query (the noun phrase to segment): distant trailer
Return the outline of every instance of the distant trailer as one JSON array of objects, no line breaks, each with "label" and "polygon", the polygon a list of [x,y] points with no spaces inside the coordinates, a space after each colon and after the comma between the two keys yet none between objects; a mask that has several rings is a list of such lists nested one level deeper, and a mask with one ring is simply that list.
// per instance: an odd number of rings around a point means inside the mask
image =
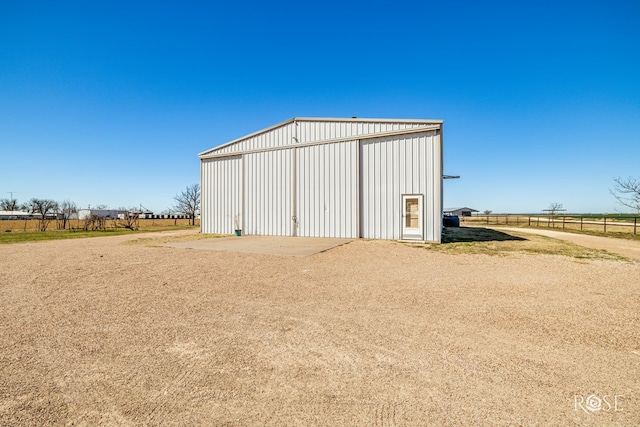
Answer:
[{"label": "distant trailer", "polygon": [[41,216],[41,214],[32,213],[19,211],[0,211],[0,220],[18,220],[35,219],[39,219]]},{"label": "distant trailer", "polygon": [[389,239],[441,242],[442,216],[442,140],[443,124],[442,120],[294,118],[201,153],[201,232],[231,234],[238,228],[243,234],[324,237]]},{"label": "distant trailer", "polygon": [[105,209],[79,209],[77,215],[77,219],[81,220],[85,220],[92,217],[96,217],[108,219],[117,219],[121,215],[126,214],[126,211],[121,210]]}]

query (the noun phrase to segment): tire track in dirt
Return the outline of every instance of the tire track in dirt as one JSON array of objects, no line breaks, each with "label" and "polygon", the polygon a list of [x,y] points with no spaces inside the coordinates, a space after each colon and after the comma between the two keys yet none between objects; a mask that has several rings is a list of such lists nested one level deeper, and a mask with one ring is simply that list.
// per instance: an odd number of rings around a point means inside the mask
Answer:
[{"label": "tire track in dirt", "polygon": [[162,420],[157,420],[159,412],[170,413],[175,409],[175,407],[184,403],[183,399],[176,399],[177,394],[176,391],[185,384],[188,384],[195,374],[192,363],[185,367],[187,368],[181,370],[176,377],[159,392],[156,397],[151,399],[151,409],[148,413],[145,418],[146,423],[154,425],[162,424]]},{"label": "tire track in dirt", "polygon": [[373,407],[368,411],[373,412],[373,425],[381,427],[394,426],[398,425],[396,416],[399,411],[399,406],[395,404],[385,403],[380,404],[372,405]]},{"label": "tire track in dirt", "polygon": [[[223,368],[215,353],[210,355],[211,348],[199,347],[195,341],[184,342],[178,340],[165,349],[165,353],[170,354],[174,360],[168,363],[175,363],[179,372],[156,393],[148,403],[150,409],[144,418],[146,424],[153,425],[162,425],[193,405],[195,401],[218,401],[227,400],[233,396],[221,389],[207,390],[213,385],[206,374],[214,372],[219,373]],[[234,341],[229,337],[219,337],[215,341],[215,346],[218,352],[224,352],[232,347]],[[196,331],[193,335],[200,336]],[[206,383],[204,388],[202,382]]]},{"label": "tire track in dirt", "polygon": [[272,406],[268,414],[262,413],[258,425],[328,425],[332,424],[337,425],[385,427],[396,427],[422,425],[427,421],[420,416],[426,413],[427,406],[414,402],[374,402],[342,401],[332,401],[328,402],[305,402],[282,404],[276,407]]}]

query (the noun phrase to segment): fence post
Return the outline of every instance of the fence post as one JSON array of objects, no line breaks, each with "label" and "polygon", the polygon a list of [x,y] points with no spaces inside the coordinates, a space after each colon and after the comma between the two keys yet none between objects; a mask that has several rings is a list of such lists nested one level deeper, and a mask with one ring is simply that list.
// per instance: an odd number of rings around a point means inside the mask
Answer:
[{"label": "fence post", "polygon": [[528,226],[531,226],[531,218],[529,215],[528,220]]},{"label": "fence post", "polygon": [[566,228],[565,227],[565,216],[563,216],[562,219],[562,229]]},{"label": "fence post", "polygon": [[505,215],[505,224],[509,225],[508,224],[508,215]]},{"label": "fence post", "polygon": [[580,230],[583,231],[583,218],[581,215],[580,220]]},{"label": "fence post", "polygon": [[636,235],[637,223],[637,217],[634,217],[634,235]]},{"label": "fence post", "polygon": [[487,224],[489,224],[489,215],[486,216]]},{"label": "fence post", "polygon": [[604,233],[606,233],[606,219],[607,219],[605,215],[604,217]]}]

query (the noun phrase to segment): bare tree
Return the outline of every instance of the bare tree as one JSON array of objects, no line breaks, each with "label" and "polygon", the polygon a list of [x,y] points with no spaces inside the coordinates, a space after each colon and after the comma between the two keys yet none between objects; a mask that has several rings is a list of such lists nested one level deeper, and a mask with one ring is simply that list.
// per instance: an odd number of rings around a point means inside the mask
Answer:
[{"label": "bare tree", "polygon": [[78,209],[76,203],[69,200],[64,200],[58,204],[57,227],[62,230],[66,229],[67,225],[72,214],[77,213]]},{"label": "bare tree", "polygon": [[629,177],[625,179],[619,178],[614,179],[615,185],[614,189],[610,190],[611,193],[621,205],[632,209],[638,213],[640,213],[640,179]]},{"label": "bare tree", "polygon": [[98,229],[105,230],[106,221],[106,217],[96,214],[91,214],[86,216],[84,222],[83,228],[85,231],[90,230],[94,231]]},{"label": "bare tree", "polygon": [[551,216],[557,215],[556,214],[561,211],[564,211],[562,203],[554,202],[549,204],[549,206],[545,211],[549,212]]},{"label": "bare tree", "polygon": [[139,222],[140,212],[133,208],[127,209],[122,207],[118,209],[119,213],[118,212],[117,218],[114,218],[113,223],[114,228],[125,228],[129,229],[133,231],[139,229]]},{"label": "bare tree", "polygon": [[58,203],[49,199],[41,199],[33,198],[22,206],[22,209],[33,214],[39,214],[39,231],[46,231],[49,223],[51,220],[55,219],[59,208]]},{"label": "bare tree", "polygon": [[174,208],[177,212],[183,213],[189,217],[191,225],[195,225],[195,218],[200,209],[200,184],[194,184],[189,186],[182,192],[174,197],[176,204]]},{"label": "bare tree", "polygon": [[485,210],[483,213],[486,215],[489,215],[493,212],[490,210]]},{"label": "bare tree", "polygon": [[550,219],[550,223],[548,220],[548,226],[552,226],[555,227],[555,221],[554,217],[560,212],[567,210],[565,209],[564,209],[562,204],[557,202],[553,202],[551,203],[550,203],[548,208],[543,210],[544,211],[549,213],[551,218]]},{"label": "bare tree", "polygon": [[16,199],[10,198],[12,199],[0,199],[0,210],[7,211],[17,211],[20,209],[20,205],[18,204]]}]

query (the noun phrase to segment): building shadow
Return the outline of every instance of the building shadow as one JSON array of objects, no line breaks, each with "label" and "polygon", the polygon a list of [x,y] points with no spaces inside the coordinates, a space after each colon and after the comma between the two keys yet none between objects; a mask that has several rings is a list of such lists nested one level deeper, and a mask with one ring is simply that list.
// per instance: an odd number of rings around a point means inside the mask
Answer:
[{"label": "building shadow", "polygon": [[480,227],[445,227],[443,231],[442,243],[473,242],[500,241],[524,241],[528,239],[515,236],[496,230]]}]

